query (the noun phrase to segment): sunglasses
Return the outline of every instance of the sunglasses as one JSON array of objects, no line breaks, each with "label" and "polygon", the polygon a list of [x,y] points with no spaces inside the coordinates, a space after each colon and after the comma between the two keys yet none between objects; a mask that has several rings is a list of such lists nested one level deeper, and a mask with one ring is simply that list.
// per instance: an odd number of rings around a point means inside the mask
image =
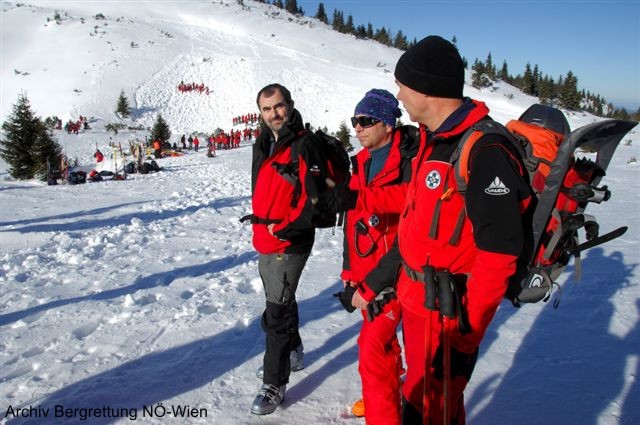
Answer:
[{"label": "sunglasses", "polygon": [[354,129],[358,124],[363,128],[367,128],[377,124],[378,123],[382,121],[380,120],[372,117],[366,116],[359,116],[355,117],[351,117],[351,122]]}]

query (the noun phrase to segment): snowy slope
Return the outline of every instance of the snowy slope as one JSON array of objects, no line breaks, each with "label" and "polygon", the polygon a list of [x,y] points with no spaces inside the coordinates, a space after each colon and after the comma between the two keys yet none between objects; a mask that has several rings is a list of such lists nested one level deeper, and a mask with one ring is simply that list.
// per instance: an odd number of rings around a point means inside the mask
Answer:
[{"label": "snowy slope", "polygon": [[[284,405],[273,415],[257,418],[247,411],[260,384],[253,374],[261,362],[264,342],[259,320],[264,301],[249,229],[236,220],[250,210],[250,144],[210,159],[203,152],[159,160],[162,173],[130,176],[126,181],[49,187],[35,181],[15,182],[7,177],[6,165],[0,163],[0,419],[0,423],[132,423],[157,424],[351,424],[364,422],[348,417],[349,406],[359,395],[356,340],[361,318],[343,311],[332,294],[338,291],[342,240],[329,229],[320,231],[298,293],[307,368],[292,375]],[[335,33],[313,19],[298,19],[264,5],[244,0],[250,11],[233,2],[42,2],[33,6],[2,2],[2,116],[4,120],[21,90],[26,92],[38,116],[58,115],[64,122],[81,114],[92,118],[92,130],[75,135],[54,132],[68,155],[90,166],[96,144],[109,156],[109,143],[145,138],[144,131],[105,132],[104,124],[119,121],[113,112],[120,89],[133,101],[134,117],[127,124],[149,126],[161,111],[177,137],[184,132],[230,128],[231,117],[255,110],[255,92],[266,83],[278,80],[291,89],[296,105],[308,122],[334,130],[352,114],[355,103],[373,86],[395,91],[392,71],[400,51]],[[608,203],[588,209],[598,216],[603,231],[629,224],[627,235],[583,255],[582,281],[573,284],[573,267],[560,279],[563,288],[560,309],[541,303],[517,310],[504,301],[482,345],[480,358],[466,396],[470,424],[632,424],[640,422],[640,385],[636,382],[640,363],[640,307],[639,168],[631,159],[640,155],[640,137],[637,129],[619,146],[605,181],[615,194]],[[487,102],[494,117],[503,122],[518,115],[536,100],[498,82],[493,89],[480,91],[466,86],[465,94]],[[115,417],[81,419],[82,410],[66,411],[68,417],[55,417],[55,405],[70,409],[114,409],[105,413]],[[213,94],[180,93],[175,89],[180,80],[206,83]],[[568,114],[573,129],[597,119],[587,114]],[[10,409],[31,408],[31,418],[5,417]],[[178,407],[196,408],[188,417],[175,418]],[[63,19],[59,25],[46,20],[58,10]],[[95,20],[99,12],[108,19]]]},{"label": "snowy slope", "polygon": [[[121,88],[132,100],[138,124],[151,125],[157,112],[162,111],[175,131],[208,130],[229,124],[233,116],[255,110],[255,95],[262,86],[275,81],[284,81],[295,96],[296,104],[304,117],[314,114],[314,125],[336,130],[340,121],[349,116],[367,84],[393,89],[393,81],[388,74],[400,53],[395,49],[329,31],[325,25],[309,18],[298,19],[278,9],[251,2],[250,10],[243,9],[234,2],[189,2],[188,6],[175,2],[162,2],[158,10],[150,10],[146,3],[123,7],[123,2],[109,2],[101,4],[59,2],[63,7],[55,9],[55,2],[46,2],[46,8],[3,4],[3,39],[9,48],[3,50],[2,78],[4,82],[2,108],[4,117],[20,91],[25,90],[41,116],[57,115],[64,120],[90,113],[109,122],[115,120],[113,109]],[[203,83],[213,91],[210,96],[180,94],[175,88],[181,81]],[[53,18],[56,9],[62,17],[61,24],[46,21]],[[97,14],[103,14],[107,19],[94,19]]]}]

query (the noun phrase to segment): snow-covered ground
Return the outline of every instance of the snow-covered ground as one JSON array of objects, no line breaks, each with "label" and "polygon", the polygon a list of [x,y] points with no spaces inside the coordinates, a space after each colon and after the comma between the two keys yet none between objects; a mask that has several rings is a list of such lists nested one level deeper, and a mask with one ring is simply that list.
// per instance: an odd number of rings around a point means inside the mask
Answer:
[{"label": "snow-covered ground", "polygon": [[[272,416],[255,417],[248,410],[260,383],[254,374],[262,359],[264,339],[258,320],[265,304],[249,227],[237,219],[250,211],[250,144],[210,159],[202,152],[158,160],[163,172],[129,176],[128,180],[51,187],[35,181],[11,181],[2,162],[0,172],[0,423],[112,423],[281,424],[341,424],[364,423],[348,415],[350,405],[359,395],[356,342],[361,318],[345,312],[331,294],[337,292],[342,247],[340,230],[321,229],[298,292],[306,368],[292,375],[284,404]],[[105,132],[104,125],[120,121],[113,111],[121,89],[132,100],[133,116],[126,124],[150,126],[160,111],[174,132],[174,141],[184,132],[230,128],[232,117],[255,111],[255,94],[261,86],[277,80],[289,88],[305,120],[335,131],[367,90],[376,86],[395,92],[392,72],[400,51],[330,31],[310,18],[299,19],[267,6],[246,0],[244,8],[234,2],[42,2],[35,6],[2,2],[2,120],[6,118],[21,91],[25,91],[38,116],[58,115],[64,122],[79,115],[89,116],[92,129],[76,135],[54,132],[68,156],[90,167],[96,144],[109,156],[109,144],[145,138],[145,131]],[[587,210],[598,217],[603,231],[628,224],[627,235],[583,254],[582,281],[573,283],[573,266],[561,277],[562,297],[559,309],[543,303],[515,309],[505,300],[482,345],[480,357],[466,396],[470,424],[640,424],[640,287],[639,176],[640,134],[636,129],[621,142],[604,181],[614,191],[611,201]],[[496,119],[503,122],[517,116],[536,100],[498,82],[493,89],[479,91],[467,86],[464,94],[486,101]],[[212,94],[181,93],[175,88],[180,81],[206,83]],[[591,115],[567,114],[573,129],[597,120]],[[82,409],[94,409],[109,417],[82,419]],[[31,407],[30,419],[7,414]],[[57,10],[62,18],[59,25],[50,20]]]}]

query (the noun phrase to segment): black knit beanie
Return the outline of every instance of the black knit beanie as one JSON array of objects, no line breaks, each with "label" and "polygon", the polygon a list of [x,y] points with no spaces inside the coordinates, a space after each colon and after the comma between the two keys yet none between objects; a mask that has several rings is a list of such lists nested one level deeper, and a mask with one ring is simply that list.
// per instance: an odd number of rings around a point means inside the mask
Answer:
[{"label": "black knit beanie", "polygon": [[404,53],[397,62],[395,70],[395,78],[404,85],[418,92],[432,96],[450,98],[463,98],[464,65],[456,46],[441,37],[432,35],[423,39]]}]

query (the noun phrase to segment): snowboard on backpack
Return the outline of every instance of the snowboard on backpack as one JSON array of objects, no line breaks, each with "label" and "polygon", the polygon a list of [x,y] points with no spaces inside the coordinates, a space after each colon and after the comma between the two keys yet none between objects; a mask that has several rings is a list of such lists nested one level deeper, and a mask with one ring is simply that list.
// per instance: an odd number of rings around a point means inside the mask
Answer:
[{"label": "snowboard on backpack", "polygon": [[[512,279],[506,296],[517,308],[521,304],[548,300],[555,286],[554,282],[566,267],[571,257],[575,257],[576,277],[580,275],[580,252],[609,241],[624,234],[628,227],[623,227],[601,234],[596,218],[584,213],[589,203],[599,203],[609,200],[611,193],[607,186],[599,186],[615,151],[621,140],[637,123],[632,121],[616,120],[607,120],[587,125],[570,132],[569,125],[561,111],[547,106],[533,105],[517,121],[506,125],[525,147],[524,160],[529,172],[532,187],[538,198],[532,219],[533,231],[532,254],[526,259],[522,259],[517,271]],[[550,139],[542,141],[540,135],[523,135],[527,126],[539,127],[533,131],[547,130],[553,135]],[[586,157],[576,158],[577,149],[595,156],[593,160]],[[578,238],[578,229],[583,229],[587,240],[581,243]],[[545,154],[551,143],[552,138],[557,145]]]}]

